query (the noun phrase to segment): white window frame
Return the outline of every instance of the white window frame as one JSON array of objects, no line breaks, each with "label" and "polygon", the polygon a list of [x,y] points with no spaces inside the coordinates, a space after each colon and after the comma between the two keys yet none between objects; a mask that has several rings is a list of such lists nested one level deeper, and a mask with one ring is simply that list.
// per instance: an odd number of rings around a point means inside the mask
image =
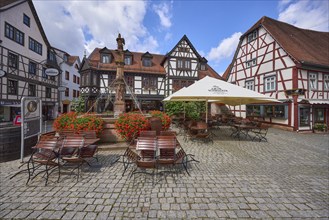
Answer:
[{"label": "white window frame", "polygon": [[276,86],[277,80],[276,82],[276,77],[277,76],[274,75],[270,76],[264,77],[264,91],[267,92],[274,91],[276,90]]},{"label": "white window frame", "polygon": [[252,41],[257,38],[257,30],[254,31],[249,34],[248,33],[247,40],[248,43]]},{"label": "white window frame", "polygon": [[245,83],[245,88],[251,90],[255,91],[253,90],[255,90],[254,80],[246,80]]},{"label": "white window frame", "polygon": [[250,67],[258,65],[257,64],[257,60],[258,59],[254,58],[252,59],[251,59],[247,61],[246,62],[246,68],[250,68]]},{"label": "white window frame", "polygon": [[101,63],[110,63],[110,55],[108,54],[102,54],[101,57]]},{"label": "white window frame", "polygon": [[309,75],[309,88],[310,92],[312,90],[317,90],[318,88],[318,80],[317,73],[314,72],[310,72]]}]

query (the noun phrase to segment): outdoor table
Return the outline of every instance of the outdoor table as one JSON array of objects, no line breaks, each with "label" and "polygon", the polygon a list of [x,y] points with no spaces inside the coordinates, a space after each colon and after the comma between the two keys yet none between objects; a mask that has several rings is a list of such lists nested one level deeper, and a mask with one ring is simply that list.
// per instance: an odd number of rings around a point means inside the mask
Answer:
[{"label": "outdoor table", "polygon": [[236,130],[232,132],[231,136],[232,136],[236,138],[237,137],[240,141],[240,136],[242,135],[246,135],[245,136],[250,138],[251,139],[253,138],[249,135],[249,131],[257,127],[253,125],[243,124],[234,124],[232,125]]}]

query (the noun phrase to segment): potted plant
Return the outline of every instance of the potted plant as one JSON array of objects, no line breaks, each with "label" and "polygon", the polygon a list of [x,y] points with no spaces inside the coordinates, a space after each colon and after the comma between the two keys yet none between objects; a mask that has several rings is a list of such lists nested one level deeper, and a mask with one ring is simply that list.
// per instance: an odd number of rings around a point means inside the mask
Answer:
[{"label": "potted plant", "polygon": [[327,125],[323,123],[315,123],[314,126],[314,132],[327,132]]}]

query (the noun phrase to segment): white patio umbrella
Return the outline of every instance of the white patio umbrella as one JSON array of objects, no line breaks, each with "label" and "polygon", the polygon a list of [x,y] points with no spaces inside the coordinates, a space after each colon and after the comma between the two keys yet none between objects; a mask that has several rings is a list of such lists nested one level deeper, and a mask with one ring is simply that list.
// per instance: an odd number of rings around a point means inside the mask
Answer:
[{"label": "white patio umbrella", "polygon": [[173,94],[167,97],[164,101],[196,101],[219,102],[225,104],[234,106],[239,105],[255,103],[279,102],[278,100],[251,90],[232,84],[222,80],[217,79],[212,77],[207,76],[202,79],[196,82],[188,87]]}]

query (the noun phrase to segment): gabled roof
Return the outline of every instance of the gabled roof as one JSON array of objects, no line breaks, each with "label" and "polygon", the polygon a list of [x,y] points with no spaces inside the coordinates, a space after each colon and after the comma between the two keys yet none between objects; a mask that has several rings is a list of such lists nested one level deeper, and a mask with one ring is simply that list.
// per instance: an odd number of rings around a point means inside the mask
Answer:
[{"label": "gabled roof", "polygon": [[77,62],[77,59],[80,64],[80,60],[79,56],[69,56],[68,59],[67,63],[70,65],[73,65],[76,60]]},{"label": "gabled roof", "polygon": [[321,32],[312,30],[302,29],[286,23],[264,16],[245,33],[239,38],[242,39],[251,32],[261,26],[263,26],[270,34],[282,47],[294,60],[294,61],[303,65],[321,66],[329,68],[329,32]]},{"label": "gabled roof", "polygon": [[[132,65],[125,65],[124,67],[124,71],[128,73],[130,72],[133,73],[143,73],[156,74],[165,75],[166,73],[164,67],[160,65],[161,61],[162,60],[164,56],[163,55],[155,54],[151,54],[147,52],[145,53],[133,52],[129,51],[129,53],[133,56],[133,60]],[[89,55],[88,59],[84,59],[84,63],[87,62],[91,68],[95,68],[99,70],[114,71],[116,71],[117,65],[112,59],[112,63],[101,63],[100,56],[100,52],[104,50],[96,47],[93,52]],[[143,55],[152,58],[152,66],[150,67],[144,67],[142,64],[142,57]],[[117,50],[113,50],[107,49],[113,56],[114,60],[119,60],[119,54]]]},{"label": "gabled roof", "polygon": [[186,41],[192,50],[196,55],[198,59],[202,59],[202,58],[195,48],[186,35],[184,35],[178,43],[174,46],[172,50],[168,52],[161,63],[162,65],[165,61],[176,48],[180,45],[182,41]]},{"label": "gabled roof", "polygon": [[8,10],[18,5],[23,3],[28,2],[29,5],[35,20],[37,24],[44,41],[48,48],[50,48],[51,47],[49,42],[47,38],[41,23],[34,6],[32,0],[1,0],[0,3],[0,12]]}]

